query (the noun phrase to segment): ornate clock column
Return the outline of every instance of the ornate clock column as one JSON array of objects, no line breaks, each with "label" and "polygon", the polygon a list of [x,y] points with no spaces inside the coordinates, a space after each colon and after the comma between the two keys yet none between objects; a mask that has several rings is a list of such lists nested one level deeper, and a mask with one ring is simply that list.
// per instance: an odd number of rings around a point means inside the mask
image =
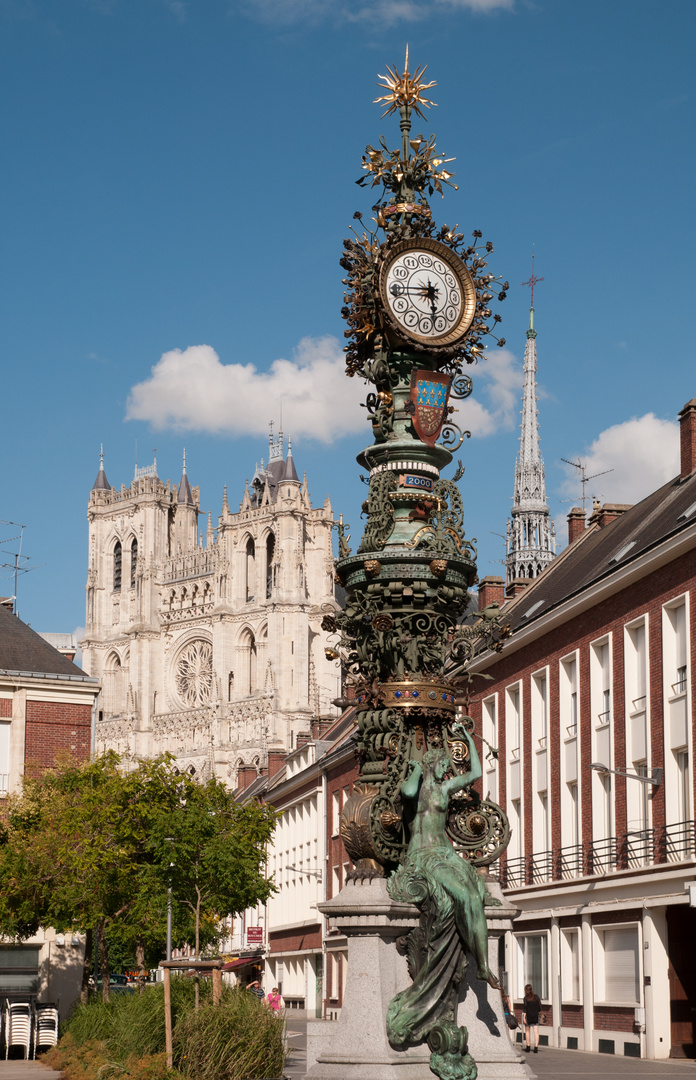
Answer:
[{"label": "ornate clock column", "polygon": [[[472,786],[482,773],[471,719],[457,715],[468,691],[467,661],[480,644],[499,648],[505,632],[490,611],[464,623],[476,574],[474,542],[465,537],[463,505],[457,482],[463,472],[461,461],[452,479],[441,476],[466,436],[452,419],[453,403],[470,395],[473,381],[462,370],[482,355],[482,340],[500,319],[488,306],[494,298],[504,299],[507,286],[486,272],[486,255],[494,249],[475,230],[471,244],[454,228],[435,226],[426,197],[453,179],[432,138],[411,137],[411,116],[432,104],[423,93],[436,84],[423,82],[424,68],[409,73],[407,53],[404,73],[387,69],[383,115],[400,112],[401,151],[367,146],[360,183],[383,187],[370,229],[360,225],[344,246],[347,375],[364,379],[373,386],[366,399],[374,441],[357,458],[368,475],[365,530],[355,553],[341,523],[336,574],[348,593],[344,611],[325,615],[324,629],[335,634],[335,653],[341,657],[358,706],[360,778],[341,818],[341,836],[355,866],[342,893],[320,908],[349,936],[349,983],[339,1026],[321,1052],[310,1037],[310,1077],[399,1077],[422,1080],[424,1064],[441,1078],[473,1080],[477,1068],[468,1051],[466,1027],[457,1026],[457,1004],[470,952],[479,981],[498,987],[490,965],[485,908],[500,907],[501,897],[492,897],[479,869],[498,858],[510,838],[506,818],[499,806],[481,799]],[[393,939],[400,938],[409,958],[410,984]]]}]

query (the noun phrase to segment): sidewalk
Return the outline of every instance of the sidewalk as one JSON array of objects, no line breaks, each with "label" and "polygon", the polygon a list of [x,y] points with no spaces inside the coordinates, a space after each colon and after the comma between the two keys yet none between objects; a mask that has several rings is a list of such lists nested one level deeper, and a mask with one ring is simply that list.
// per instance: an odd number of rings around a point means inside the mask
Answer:
[{"label": "sidewalk", "polygon": [[687,1077],[696,1080],[696,1061],[688,1059],[654,1061],[588,1052],[542,1047],[537,1054],[520,1053],[522,1058],[539,1078],[574,1077],[594,1078],[605,1080],[629,1076],[634,1080],[680,1080]]},{"label": "sidewalk", "polygon": [[[597,1080],[619,1080],[623,1078],[637,1080],[696,1080],[696,1061],[683,1059],[660,1061],[651,1061],[612,1055],[543,1047],[537,1054],[520,1052],[520,1057],[540,1080],[555,1080],[559,1078]],[[306,1071],[306,1020],[290,1017],[288,1021],[288,1042],[290,1050],[284,1073],[291,1080],[301,1080]],[[22,1077],[5,1077],[0,1069],[0,1080],[22,1080]],[[44,1080],[53,1080],[47,1071]],[[430,1080],[435,1080],[434,1074],[429,1073]],[[37,1075],[32,1080],[41,1080]]]},{"label": "sidewalk", "polygon": [[29,1060],[15,1059],[5,1060],[3,1057],[0,1061],[0,1080],[58,1080],[61,1074],[38,1060]]}]

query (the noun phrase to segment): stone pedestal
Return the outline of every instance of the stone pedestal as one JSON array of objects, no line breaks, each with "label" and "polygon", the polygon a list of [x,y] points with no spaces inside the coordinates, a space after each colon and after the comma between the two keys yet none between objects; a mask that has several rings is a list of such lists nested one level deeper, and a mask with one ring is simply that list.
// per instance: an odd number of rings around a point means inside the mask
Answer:
[{"label": "stone pedestal", "polygon": [[[460,1002],[458,1012],[458,1025],[467,1027],[469,1035],[469,1051],[477,1063],[479,1080],[532,1080],[534,1075],[511,1039],[505,1018],[501,993],[476,978],[476,966],[470,959],[465,978],[460,987]],[[493,972],[498,973],[499,939],[512,927],[512,922],[519,910],[504,898],[499,882],[488,878],[486,882],[490,895],[501,901],[501,906],[486,907],[489,941],[489,966]]]},{"label": "stone pedestal", "polygon": [[[395,941],[418,925],[419,915],[416,906],[392,902],[387,892],[385,878],[366,882],[348,882],[339,895],[319,907],[347,937],[348,974],[339,1021],[309,1020],[307,1027],[307,1080],[433,1080],[427,1043],[401,1052],[390,1048],[386,1033],[386,1010],[395,994],[410,984],[405,957],[397,952]],[[462,984],[458,1020],[469,1030],[469,1050],[476,1061],[480,1080],[528,1080],[532,1075],[510,1040],[503,1012],[501,995],[476,979],[472,960],[468,970],[473,972],[470,989]],[[503,901],[503,906],[487,909],[490,939],[490,967],[498,970],[498,938],[509,927],[517,909]],[[487,883],[496,898],[503,898],[497,882]]]}]

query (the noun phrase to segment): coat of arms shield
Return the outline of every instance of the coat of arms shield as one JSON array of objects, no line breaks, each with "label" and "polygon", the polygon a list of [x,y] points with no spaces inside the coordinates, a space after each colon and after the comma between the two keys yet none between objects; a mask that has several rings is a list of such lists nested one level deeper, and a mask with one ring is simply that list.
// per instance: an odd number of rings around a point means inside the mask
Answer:
[{"label": "coat of arms shield", "polygon": [[414,425],[421,440],[430,446],[434,446],[446,417],[452,376],[424,370],[413,370],[411,374],[411,389],[410,396]]}]

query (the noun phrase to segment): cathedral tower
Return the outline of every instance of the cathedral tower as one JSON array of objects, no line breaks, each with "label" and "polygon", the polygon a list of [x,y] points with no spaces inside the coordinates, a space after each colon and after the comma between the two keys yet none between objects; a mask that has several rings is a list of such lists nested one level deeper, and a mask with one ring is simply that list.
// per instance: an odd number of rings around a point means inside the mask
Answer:
[{"label": "cathedral tower", "polygon": [[269,464],[259,466],[243,494],[238,514],[230,511],[226,487],[216,529],[209,512],[205,540],[199,531],[200,491],[189,483],[185,456],[179,485],[159,480],[156,464],[137,470],[130,487],[111,488],[102,463],[89,498],[89,560],[83,665],[103,682],[96,736],[97,749],[149,757],[168,750],[199,776],[217,775],[234,786],[239,766],[265,767],[272,752],[287,753],[317,715],[335,715],[332,700],[341,694],[337,662],[326,657],[322,618],[337,606],[334,597],[331,504],[312,508],[307,484],[299,481],[289,443],[286,457],[282,431],[276,439],[271,433]]},{"label": "cathedral tower", "polygon": [[506,551],[507,585],[518,579],[535,579],[555,557],[555,532],[546,497],[544,465],[539,445],[536,381],[537,361],[534,322],[533,287],[538,280],[533,273],[528,283],[532,289],[529,326],[524,361],[524,381],[520,447],[516,463],[514,493],[511,517],[507,522]]}]

